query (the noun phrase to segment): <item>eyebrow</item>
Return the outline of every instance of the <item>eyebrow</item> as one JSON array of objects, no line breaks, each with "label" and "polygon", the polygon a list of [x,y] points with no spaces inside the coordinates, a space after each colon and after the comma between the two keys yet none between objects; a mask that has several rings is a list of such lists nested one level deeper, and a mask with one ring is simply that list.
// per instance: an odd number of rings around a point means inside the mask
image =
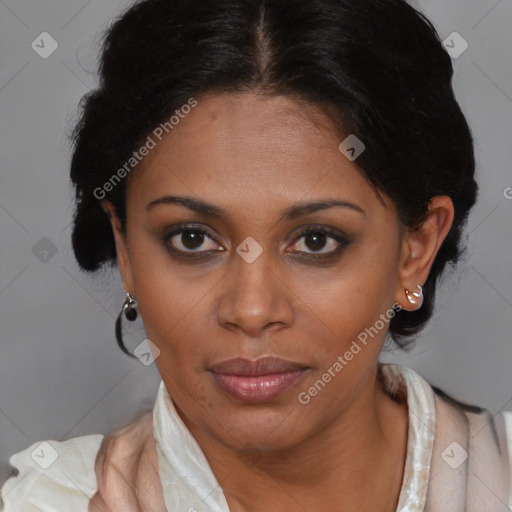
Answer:
[{"label": "eyebrow", "polygon": [[[210,217],[225,221],[230,218],[227,211],[215,205],[192,197],[167,195],[151,201],[146,207],[147,212],[148,211],[159,205],[177,204],[206,217]],[[351,209],[361,214],[366,218],[366,212],[359,206],[353,203],[343,200],[335,199],[325,199],[311,202],[299,202],[283,210],[280,215],[280,221],[286,221],[293,220],[302,216],[319,211],[334,207],[343,207]]]}]

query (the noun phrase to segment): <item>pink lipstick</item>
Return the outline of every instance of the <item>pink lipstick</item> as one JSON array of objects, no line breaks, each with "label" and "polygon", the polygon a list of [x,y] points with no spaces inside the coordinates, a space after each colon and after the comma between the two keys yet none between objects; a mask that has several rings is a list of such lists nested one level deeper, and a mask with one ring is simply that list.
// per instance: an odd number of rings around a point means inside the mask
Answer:
[{"label": "pink lipstick", "polygon": [[301,364],[273,357],[265,357],[253,361],[248,359],[238,358],[227,360],[212,366],[209,370],[219,388],[232,397],[244,403],[259,403],[269,401],[282,394],[299,380],[309,367]]}]

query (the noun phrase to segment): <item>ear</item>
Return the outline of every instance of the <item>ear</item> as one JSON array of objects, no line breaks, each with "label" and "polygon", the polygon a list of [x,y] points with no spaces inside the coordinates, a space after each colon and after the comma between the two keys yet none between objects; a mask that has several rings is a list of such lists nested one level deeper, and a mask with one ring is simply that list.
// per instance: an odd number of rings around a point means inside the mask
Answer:
[{"label": "ear", "polygon": [[126,234],[122,231],[121,223],[116,213],[115,208],[111,202],[103,199],[100,204],[109,218],[112,228],[115,240],[118,266],[119,268],[125,291],[134,295],[133,279],[132,274],[129,252],[126,238]]},{"label": "ear", "polygon": [[405,294],[405,288],[412,292],[418,292],[417,285],[423,285],[427,279],[436,256],[452,225],[454,216],[454,208],[451,199],[447,196],[435,196],[430,202],[428,216],[424,223],[415,231],[406,230],[403,237],[400,267],[395,301],[407,310],[413,310],[419,307],[410,303]]}]

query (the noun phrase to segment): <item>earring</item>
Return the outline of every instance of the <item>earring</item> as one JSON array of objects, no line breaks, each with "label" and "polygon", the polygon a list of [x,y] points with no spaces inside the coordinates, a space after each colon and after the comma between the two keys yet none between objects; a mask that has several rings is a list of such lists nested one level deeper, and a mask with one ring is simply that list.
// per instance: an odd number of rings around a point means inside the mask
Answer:
[{"label": "earring", "polygon": [[131,321],[135,321],[138,315],[137,308],[138,304],[136,300],[129,294],[131,293],[126,293],[126,297],[119,314],[116,320],[115,327],[115,333],[117,342],[122,351],[131,357],[137,358],[127,350],[122,339],[122,333],[121,320],[123,313],[127,320]]},{"label": "earring", "polygon": [[126,297],[121,310],[129,321],[135,321],[138,315],[137,308],[138,304],[136,300],[132,297],[130,293],[126,293]]},{"label": "earring", "polygon": [[422,286],[418,285],[415,286],[420,290],[417,292],[412,292],[412,293],[407,289],[405,289],[405,294],[407,298],[411,304],[417,304],[418,302],[418,308],[420,308],[422,304],[424,299]]}]

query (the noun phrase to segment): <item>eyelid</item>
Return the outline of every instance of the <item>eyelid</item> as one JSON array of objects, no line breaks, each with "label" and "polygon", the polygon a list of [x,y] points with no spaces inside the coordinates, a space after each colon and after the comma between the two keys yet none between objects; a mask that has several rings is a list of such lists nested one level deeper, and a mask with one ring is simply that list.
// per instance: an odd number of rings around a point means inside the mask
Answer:
[{"label": "eyelid", "polygon": [[305,234],[312,232],[321,231],[333,236],[336,236],[343,239],[348,242],[349,238],[344,232],[337,228],[332,227],[320,224],[305,224],[295,229],[299,232],[294,234],[295,237],[303,236]]},{"label": "eyelid", "polygon": [[165,237],[169,237],[174,235],[182,231],[191,230],[197,230],[203,232],[209,236],[210,238],[214,239],[216,235],[212,231],[209,227],[203,224],[195,223],[186,223],[184,224],[177,224],[169,226],[166,226],[165,231],[166,232]]}]

